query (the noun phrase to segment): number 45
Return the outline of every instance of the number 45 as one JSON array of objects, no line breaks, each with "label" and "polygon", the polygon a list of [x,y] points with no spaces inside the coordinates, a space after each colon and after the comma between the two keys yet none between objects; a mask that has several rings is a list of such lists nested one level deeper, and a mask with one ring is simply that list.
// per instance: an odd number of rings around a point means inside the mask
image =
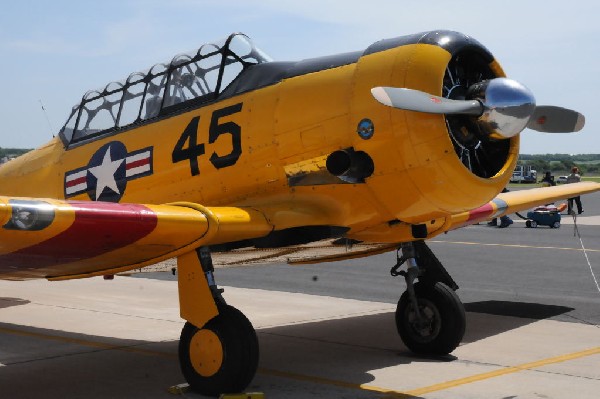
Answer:
[{"label": "number 45", "polygon": [[[241,127],[234,122],[230,122],[219,123],[219,119],[236,113],[240,112],[242,108],[242,103],[215,110],[212,115],[209,130],[209,136],[208,143],[212,145],[222,134],[230,134],[232,145],[232,151],[225,155],[219,155],[215,152],[211,155],[209,159],[213,166],[218,169],[234,165],[238,160],[242,152],[241,141]],[[191,120],[178,140],[172,152],[172,162],[174,163],[189,160],[191,172],[192,176],[199,175],[198,157],[205,154],[205,144],[197,144],[198,127],[200,116],[196,116]]]}]

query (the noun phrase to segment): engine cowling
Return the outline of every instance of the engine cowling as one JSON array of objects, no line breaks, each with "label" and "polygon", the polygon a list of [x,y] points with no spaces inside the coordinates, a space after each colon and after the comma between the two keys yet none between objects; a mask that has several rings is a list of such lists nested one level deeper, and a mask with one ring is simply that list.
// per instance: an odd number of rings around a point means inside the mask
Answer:
[{"label": "engine cowling", "polygon": [[353,147],[374,157],[375,170],[367,182],[380,200],[398,220],[414,223],[446,217],[447,215],[473,209],[490,200],[507,184],[517,159],[519,142],[518,135],[500,140],[490,134],[483,125],[464,115],[439,115],[400,110],[382,106],[371,98],[364,98],[365,93],[370,94],[370,89],[379,86],[405,87],[452,99],[469,99],[469,87],[504,75],[501,68],[487,49],[474,39],[456,32],[440,31],[382,41],[369,47],[359,61],[356,73],[352,119],[358,124],[363,118],[370,118],[374,124],[373,140],[362,140]]}]

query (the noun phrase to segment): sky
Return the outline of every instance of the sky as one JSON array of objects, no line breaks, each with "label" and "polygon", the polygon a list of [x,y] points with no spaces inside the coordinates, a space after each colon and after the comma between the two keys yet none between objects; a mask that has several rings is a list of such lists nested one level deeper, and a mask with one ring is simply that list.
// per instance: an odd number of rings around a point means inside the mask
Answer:
[{"label": "sky", "polygon": [[45,143],[60,130],[72,108],[87,90],[100,88],[110,82],[124,79],[132,72],[146,70],[156,63],[168,61],[176,54],[193,50],[208,42],[215,42],[233,32],[244,32],[260,48],[277,61],[290,61],[364,49],[377,40],[437,29],[455,30],[474,37],[492,52],[510,78],[520,81],[532,90],[539,105],[555,105],[577,110],[586,116],[586,125],[581,132],[573,134],[546,134],[525,130],[521,135],[521,154],[562,153],[577,154],[600,153],[600,123],[596,105],[597,93],[600,88],[600,4],[597,0],[571,1],[539,0],[497,2],[451,1],[343,0],[339,1],[313,0],[218,0],[105,0],[101,1],[31,0],[9,1],[3,0],[0,16],[0,75],[3,79],[0,100],[0,148],[35,148]]}]

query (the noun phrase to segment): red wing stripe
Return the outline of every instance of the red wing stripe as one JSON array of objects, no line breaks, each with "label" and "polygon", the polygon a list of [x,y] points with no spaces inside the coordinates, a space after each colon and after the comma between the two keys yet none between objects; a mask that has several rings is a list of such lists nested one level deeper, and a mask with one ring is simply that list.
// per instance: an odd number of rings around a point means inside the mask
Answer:
[{"label": "red wing stripe", "polygon": [[59,234],[45,241],[9,254],[0,256],[0,272],[14,272],[18,268],[38,269],[88,259],[129,245],[148,235],[156,228],[158,221],[157,215],[150,209],[142,205],[95,202],[72,201],[68,203],[75,209],[75,219],[71,226]]},{"label": "red wing stripe", "polygon": [[490,216],[494,213],[494,209],[490,202],[486,204],[473,210],[469,211],[469,214],[468,221],[470,221],[478,219],[484,219]]}]

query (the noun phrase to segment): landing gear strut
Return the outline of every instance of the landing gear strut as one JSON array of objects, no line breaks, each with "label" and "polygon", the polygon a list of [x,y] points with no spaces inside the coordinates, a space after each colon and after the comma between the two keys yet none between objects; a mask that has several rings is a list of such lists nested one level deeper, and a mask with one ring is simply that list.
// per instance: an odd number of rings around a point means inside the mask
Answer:
[{"label": "landing gear strut", "polygon": [[204,395],[217,396],[223,393],[233,393],[242,391],[249,385],[257,370],[259,354],[258,343],[255,331],[251,323],[240,311],[226,303],[214,281],[212,262],[208,248],[200,248],[196,251],[178,258],[178,273],[181,314],[187,321],[182,331],[179,343],[179,360],[183,375],[193,390]]},{"label": "landing gear strut", "polygon": [[[398,256],[398,262],[391,270],[392,276],[402,276],[406,279],[407,289],[402,295],[398,303],[395,315],[396,326],[399,334],[405,345],[413,352],[423,354],[445,355],[453,351],[460,343],[465,331],[466,320],[464,306],[454,291],[458,287],[438,260],[424,242],[418,241],[413,243],[403,243],[400,248],[402,256]],[[407,271],[397,271],[405,262],[407,266]]]}]

